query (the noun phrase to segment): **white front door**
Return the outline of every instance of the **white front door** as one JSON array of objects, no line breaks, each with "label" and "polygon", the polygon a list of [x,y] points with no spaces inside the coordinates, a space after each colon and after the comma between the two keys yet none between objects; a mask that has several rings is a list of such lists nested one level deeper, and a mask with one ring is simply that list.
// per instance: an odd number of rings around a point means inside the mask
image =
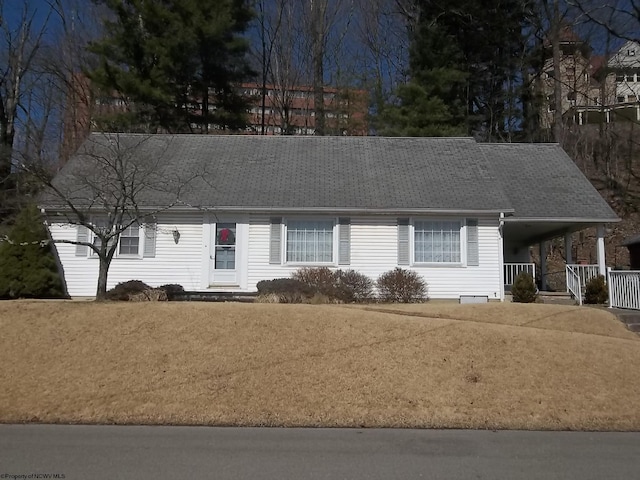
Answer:
[{"label": "white front door", "polygon": [[214,224],[212,231],[214,237],[212,240],[212,251],[211,255],[213,272],[212,275],[212,281],[213,285],[226,285],[233,286],[238,285],[237,263],[237,224],[232,222],[219,222]]}]

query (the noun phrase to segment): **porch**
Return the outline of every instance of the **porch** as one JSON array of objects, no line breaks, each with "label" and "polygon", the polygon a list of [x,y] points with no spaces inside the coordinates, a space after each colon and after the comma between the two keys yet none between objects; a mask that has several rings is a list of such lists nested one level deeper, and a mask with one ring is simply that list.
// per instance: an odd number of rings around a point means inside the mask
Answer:
[{"label": "porch", "polygon": [[[503,245],[504,257],[503,274],[505,291],[508,292],[519,274],[525,272],[530,274],[541,292],[549,292],[549,278],[555,276],[556,292],[559,288],[571,296],[581,306],[586,285],[591,279],[600,275],[607,276],[604,236],[605,232],[604,224],[584,221],[536,220],[505,219],[503,230]],[[595,228],[596,236],[594,244],[597,263],[593,264],[578,263],[574,261],[573,234],[589,228]],[[555,271],[549,272],[547,262],[548,245],[558,238],[564,239],[564,246],[562,256],[564,261],[562,270],[556,263]],[[531,248],[537,246],[539,259],[537,263],[532,261]],[[557,279],[561,274],[561,280]]]},{"label": "porch", "polygon": [[[573,264],[567,264],[565,267],[565,277],[566,293],[570,295],[580,305],[582,305],[586,285],[591,279],[600,275],[598,265]],[[540,283],[536,277],[536,264],[532,262],[526,263],[504,263],[505,290],[509,291],[518,275],[522,273],[529,273],[533,278],[536,284]],[[549,292],[541,288],[541,295],[557,294],[559,292]]]}]

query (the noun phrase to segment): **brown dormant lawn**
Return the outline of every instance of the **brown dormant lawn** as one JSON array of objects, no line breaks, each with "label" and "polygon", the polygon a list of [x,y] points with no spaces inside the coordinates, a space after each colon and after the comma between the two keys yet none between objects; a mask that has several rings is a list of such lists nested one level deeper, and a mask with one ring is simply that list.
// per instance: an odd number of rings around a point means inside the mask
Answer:
[{"label": "brown dormant lawn", "polygon": [[370,306],[179,303],[118,303],[17,301],[0,303],[0,422],[26,422],[223,425],[405,427],[615,430],[640,430],[640,413],[636,407],[640,393],[640,336],[630,332],[608,312],[585,307],[510,304],[460,305],[442,303],[402,306]]}]

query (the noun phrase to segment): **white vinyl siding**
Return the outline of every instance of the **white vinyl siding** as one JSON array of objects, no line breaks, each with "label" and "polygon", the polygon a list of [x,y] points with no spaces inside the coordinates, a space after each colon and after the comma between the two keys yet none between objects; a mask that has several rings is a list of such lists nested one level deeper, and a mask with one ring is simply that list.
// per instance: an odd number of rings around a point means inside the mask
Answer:
[{"label": "white vinyl siding", "polygon": [[[478,218],[478,266],[468,267],[462,263],[454,264],[428,264],[398,265],[398,217],[372,216],[350,217],[350,264],[346,266],[335,265],[335,268],[352,269],[359,271],[374,280],[381,274],[398,266],[416,271],[421,274],[429,286],[429,298],[446,298],[457,299],[461,295],[485,295],[492,299],[500,299],[500,274],[499,219],[497,214]],[[255,291],[255,286],[259,280],[288,277],[301,265],[275,265],[269,263],[270,225],[268,216],[255,215],[250,217],[249,235],[248,290]],[[461,243],[465,243],[466,233],[461,229]],[[465,219],[461,217],[458,221],[464,225]],[[462,248],[462,259],[466,254]]]},{"label": "white vinyl siding", "polygon": [[[174,283],[180,284],[187,290],[201,290],[201,268],[206,268],[199,253],[202,249],[203,237],[203,213],[167,213],[158,215],[155,231],[155,258],[144,258],[140,255],[134,256],[115,256],[110,267],[108,277],[108,288],[113,288],[117,283],[129,280],[140,280],[152,286]],[[76,245],[59,243],[55,245],[63,266],[65,279],[69,293],[73,297],[94,296],[96,292],[99,262],[97,256],[76,256]],[[59,223],[53,223],[49,226],[53,240],[76,240],[78,232],[77,226]],[[175,243],[172,231],[177,229],[180,233],[179,244]],[[53,216],[52,222],[59,221]]]},{"label": "white vinyl siding", "polygon": [[[155,257],[149,258],[121,256],[114,258],[109,273],[108,284],[109,288],[120,282],[135,279],[141,280],[154,287],[175,282],[192,291],[220,290],[239,291],[255,291],[259,280],[288,277],[303,264],[286,263],[286,216],[277,225],[281,235],[279,251],[283,254],[280,264],[271,263],[274,251],[272,237],[274,227],[271,216],[258,214],[241,218],[234,216],[228,220],[237,222],[237,263],[239,279],[235,286],[214,286],[210,283],[215,233],[215,221],[202,213],[189,213],[167,213],[158,215],[155,233]],[[430,298],[457,298],[461,295],[485,295],[492,299],[500,299],[500,265],[501,253],[498,215],[477,217],[478,266],[467,266],[465,218],[443,218],[442,221],[459,221],[461,225],[461,262],[457,264],[415,263],[413,249],[411,245],[410,265],[398,265],[398,218],[393,216],[358,216],[349,218],[349,265],[338,265],[340,226],[335,224],[337,217],[300,218],[301,221],[322,222],[331,220],[333,227],[331,268],[353,269],[375,280],[381,274],[399,266],[416,271],[426,280]],[[76,245],[56,244],[71,296],[94,296],[96,287],[98,270],[98,258],[76,256]],[[78,231],[75,226],[53,223],[51,227],[52,237],[57,240],[76,240]],[[175,243],[173,236],[174,229],[180,232],[179,243]]]}]

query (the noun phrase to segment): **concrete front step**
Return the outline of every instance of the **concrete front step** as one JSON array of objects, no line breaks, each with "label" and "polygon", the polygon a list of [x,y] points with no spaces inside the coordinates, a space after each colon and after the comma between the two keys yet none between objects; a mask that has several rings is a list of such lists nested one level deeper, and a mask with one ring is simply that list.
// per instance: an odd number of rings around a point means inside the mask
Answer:
[{"label": "concrete front step", "polygon": [[[550,304],[569,305],[575,305],[577,304],[574,298],[572,298],[570,294],[566,292],[549,292],[545,291],[543,292],[539,292],[538,297],[538,303]],[[512,302],[512,295],[506,293],[505,298],[505,302]]]},{"label": "concrete front step", "polygon": [[576,305],[577,303],[575,299],[569,294],[565,292],[540,292],[539,297],[540,301],[545,304],[571,305]]}]

